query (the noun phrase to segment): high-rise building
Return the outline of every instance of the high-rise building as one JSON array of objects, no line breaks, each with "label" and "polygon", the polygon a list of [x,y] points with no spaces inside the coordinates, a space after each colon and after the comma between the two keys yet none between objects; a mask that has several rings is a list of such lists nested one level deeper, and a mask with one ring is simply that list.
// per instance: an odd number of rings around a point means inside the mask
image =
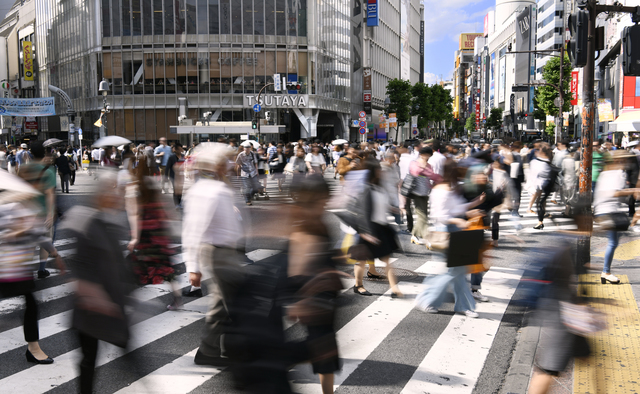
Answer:
[{"label": "high-rise building", "polygon": [[[562,0],[538,0],[537,5],[537,26],[536,50],[555,50],[559,51],[563,43],[563,33],[565,29],[564,19],[566,18],[565,9],[566,1]],[[538,56],[536,60],[536,73],[537,79],[541,79],[544,66],[551,57],[551,53],[550,55]]]}]

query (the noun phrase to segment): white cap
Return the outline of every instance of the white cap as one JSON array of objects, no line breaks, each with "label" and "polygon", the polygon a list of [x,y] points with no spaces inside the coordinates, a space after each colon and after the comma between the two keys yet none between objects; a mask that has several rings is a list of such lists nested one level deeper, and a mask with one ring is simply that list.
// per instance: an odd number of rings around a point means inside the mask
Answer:
[{"label": "white cap", "polygon": [[194,167],[199,170],[214,171],[218,168],[218,166],[228,161],[233,153],[233,150],[228,145],[220,143],[210,142],[205,143],[201,143],[194,149],[195,161]]},{"label": "white cap", "polygon": [[243,147],[252,147],[252,145],[249,141],[245,141],[240,145]]},{"label": "white cap", "polygon": [[19,146],[21,146],[21,148],[27,149],[28,148],[27,144],[23,143]]}]

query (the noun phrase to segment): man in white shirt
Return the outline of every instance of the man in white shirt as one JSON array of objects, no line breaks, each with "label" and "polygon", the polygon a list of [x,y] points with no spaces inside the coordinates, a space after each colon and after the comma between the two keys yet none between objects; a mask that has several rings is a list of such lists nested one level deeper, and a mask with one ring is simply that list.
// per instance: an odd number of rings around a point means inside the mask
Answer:
[{"label": "man in white shirt", "polygon": [[[411,199],[403,196],[399,193],[399,204],[402,213],[406,216],[407,224],[407,229],[402,231],[406,234],[411,234],[413,229],[413,214],[411,208]],[[400,175],[401,179],[403,182],[409,171],[410,163],[415,160],[412,154],[408,152],[409,145],[405,144],[402,150],[399,161]]]},{"label": "man in white shirt", "polygon": [[184,211],[182,241],[186,269],[192,286],[200,288],[203,270],[209,274],[208,284],[211,300],[210,308],[207,314],[205,332],[194,361],[197,365],[229,366],[229,359],[225,357],[221,343],[221,339],[229,320],[229,312],[227,306],[238,290],[244,277],[237,247],[243,236],[236,208],[234,206],[234,192],[225,182],[227,167],[232,152],[225,144],[217,144],[206,148],[198,154],[194,166],[199,172],[200,179],[188,191],[183,199]]},{"label": "man in white shirt", "polygon": [[433,172],[441,176],[445,175],[444,174],[444,168],[447,158],[440,152],[441,146],[440,141],[436,139],[432,139],[427,141],[427,146],[431,147],[433,151],[433,155],[429,158],[428,163],[432,168]]},{"label": "man in white shirt", "polygon": [[[552,161],[552,165],[561,170],[562,170],[562,164],[564,159],[568,153],[568,142],[564,141],[560,141],[556,146],[556,151],[553,157]],[[559,184],[559,186],[552,197],[554,197],[549,201],[552,203],[557,204],[563,200],[562,190],[563,176],[564,175],[562,172],[558,174],[557,181]]]}]

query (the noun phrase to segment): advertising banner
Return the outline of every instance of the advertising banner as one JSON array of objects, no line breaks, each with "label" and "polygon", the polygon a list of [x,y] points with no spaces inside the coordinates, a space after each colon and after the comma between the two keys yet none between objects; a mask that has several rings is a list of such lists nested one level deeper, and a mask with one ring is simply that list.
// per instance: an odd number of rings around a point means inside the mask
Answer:
[{"label": "advertising banner", "polygon": [[475,112],[475,116],[476,130],[479,130],[480,128],[480,94],[479,92],[476,98]]},{"label": "advertising banner", "polygon": [[571,85],[570,85],[572,96],[571,105],[577,105],[578,103],[579,78],[579,71],[572,71]]},{"label": "advertising banner", "polygon": [[400,8],[401,14],[400,20],[401,24],[400,28],[401,54],[400,62],[401,66],[401,80],[410,80],[410,24],[409,20],[410,16],[409,9],[410,5],[408,0],[401,0]]},{"label": "advertising banner", "polygon": [[460,36],[459,49],[462,50],[473,50],[474,48],[475,37],[481,37],[485,34],[481,33],[461,33]]},{"label": "advertising banner", "polygon": [[[516,52],[526,52],[531,50],[531,29],[532,11],[531,6],[527,6],[516,18],[517,23],[516,28]],[[530,70],[531,54],[527,53],[515,53],[515,83],[519,84],[530,83]],[[516,94],[518,98],[525,98],[528,104],[528,100],[529,91]],[[529,112],[527,107],[526,112]]]},{"label": "advertising banner", "polygon": [[371,67],[364,67],[363,70],[363,91],[367,92],[368,91],[370,92],[372,89]]},{"label": "advertising banner", "polygon": [[30,117],[26,117],[25,122],[25,129],[28,130],[37,130],[38,128],[38,124],[36,118],[37,117],[33,117],[29,116]]},{"label": "advertising banner", "polygon": [[600,98],[598,101],[598,108],[599,122],[612,121],[614,120],[614,116],[612,108],[611,99],[605,98],[604,99]]},{"label": "advertising banner", "polygon": [[34,81],[33,74],[33,59],[32,46],[32,42],[27,41],[23,41],[23,57],[24,73],[24,77],[25,81]]},{"label": "advertising banner", "polygon": [[505,101],[506,89],[506,57],[503,56],[499,58],[499,98],[498,102],[501,103]]},{"label": "advertising banner", "polygon": [[492,108],[496,105],[494,105],[495,97],[495,53],[491,53],[490,68],[490,87],[489,100],[490,102],[489,107]]},{"label": "advertising banner", "polygon": [[367,26],[378,26],[379,24],[379,11],[378,6],[379,8],[378,0],[367,0]]},{"label": "advertising banner", "polygon": [[9,98],[0,98],[0,115],[17,116],[50,116],[55,115],[55,101],[53,96],[48,98],[15,99]]}]

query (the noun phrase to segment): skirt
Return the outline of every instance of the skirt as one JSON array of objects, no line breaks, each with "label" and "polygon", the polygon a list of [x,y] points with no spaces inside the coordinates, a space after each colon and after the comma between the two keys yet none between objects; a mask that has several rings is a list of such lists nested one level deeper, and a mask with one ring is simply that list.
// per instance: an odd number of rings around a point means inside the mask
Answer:
[{"label": "skirt", "polygon": [[388,225],[381,225],[376,223],[372,223],[372,235],[380,241],[378,244],[371,244],[360,237],[359,244],[365,246],[369,251],[371,259],[379,258],[391,255],[395,251],[399,249],[399,245],[397,241],[395,231]]}]

